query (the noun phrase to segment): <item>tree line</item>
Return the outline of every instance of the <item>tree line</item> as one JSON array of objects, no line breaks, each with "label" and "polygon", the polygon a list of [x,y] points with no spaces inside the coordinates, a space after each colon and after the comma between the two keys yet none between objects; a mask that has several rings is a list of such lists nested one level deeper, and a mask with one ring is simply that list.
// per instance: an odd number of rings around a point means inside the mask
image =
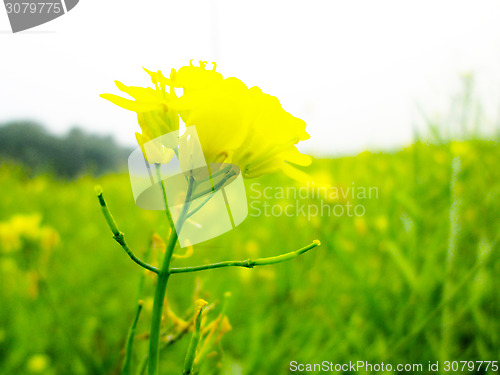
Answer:
[{"label": "tree line", "polygon": [[13,121],[0,125],[0,162],[13,161],[24,165],[30,174],[48,173],[67,178],[73,178],[85,173],[100,175],[107,172],[125,169],[130,149],[117,145],[112,136],[102,136],[88,133],[79,128],[73,128],[66,134],[62,136],[57,136],[49,133],[41,124],[31,121]]}]

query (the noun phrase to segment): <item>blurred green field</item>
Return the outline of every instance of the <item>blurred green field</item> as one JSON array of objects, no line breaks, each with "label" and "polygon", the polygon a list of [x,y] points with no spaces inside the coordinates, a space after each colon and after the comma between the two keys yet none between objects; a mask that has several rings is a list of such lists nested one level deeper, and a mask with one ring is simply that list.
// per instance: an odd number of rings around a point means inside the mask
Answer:
[{"label": "blurred green field", "polygon": [[[208,316],[217,317],[224,292],[231,292],[226,314],[233,328],[222,337],[223,357],[214,357],[200,373],[263,374],[288,374],[291,360],[303,363],[366,361],[373,363],[422,363],[450,360],[500,360],[500,150],[497,142],[472,140],[434,145],[419,142],[400,151],[381,153],[364,152],[356,156],[316,160],[310,173],[338,187],[358,186],[378,188],[378,198],[329,200],[327,204],[361,204],[366,208],[363,216],[265,217],[250,216],[232,232],[195,246],[193,257],[174,260],[175,265],[193,265],[224,260],[274,255],[297,249],[318,238],[323,245],[287,263],[252,269],[230,268],[172,276],[168,286],[169,305],[180,315],[191,314],[196,287],[200,296],[215,305]],[[126,336],[135,312],[139,281],[143,272],[113,240],[96,200],[94,185],[101,184],[110,209],[132,249],[143,257],[154,231],[165,237],[167,230],[164,213],[143,211],[134,205],[127,173],[67,181],[44,175],[28,179],[22,168],[6,164],[0,167],[0,222],[6,223],[17,214],[40,214],[42,226],[54,227],[61,239],[48,244],[50,254],[29,238],[23,240],[20,251],[9,250],[8,229],[0,243],[0,374],[119,374]],[[139,336],[149,329],[154,279],[147,276],[140,297],[146,302],[139,323],[134,366],[147,351],[147,341]],[[179,374],[190,338],[187,334],[161,354],[164,374]],[[261,186],[291,186],[296,183],[280,175],[257,179]],[[301,204],[321,204],[317,198],[301,200]],[[278,198],[269,204],[284,205],[291,202]]]}]

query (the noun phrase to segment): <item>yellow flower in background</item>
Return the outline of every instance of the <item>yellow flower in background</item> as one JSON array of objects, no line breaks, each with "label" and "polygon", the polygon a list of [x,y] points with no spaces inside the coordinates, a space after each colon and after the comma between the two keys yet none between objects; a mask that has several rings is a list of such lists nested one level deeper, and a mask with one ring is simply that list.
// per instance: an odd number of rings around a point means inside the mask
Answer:
[{"label": "yellow flower in background", "polygon": [[10,252],[19,250],[21,248],[23,239],[27,239],[35,242],[39,236],[39,228],[41,220],[41,216],[37,213],[29,215],[15,215],[7,221],[0,223],[0,248],[5,252]]},{"label": "yellow flower in background", "polygon": [[23,247],[24,241],[28,240],[28,241],[38,244],[41,248],[47,252],[59,244],[60,240],[59,234],[54,228],[47,226],[40,226],[42,218],[39,213],[24,215],[26,214],[21,214],[15,215],[8,220],[0,223],[0,251],[6,252],[20,251]]},{"label": "yellow flower in background", "polygon": [[382,232],[386,232],[388,228],[389,224],[387,217],[385,216],[379,215],[375,220],[375,225],[378,230]]},{"label": "yellow flower in background", "polygon": [[21,246],[21,241],[19,237],[19,234],[13,231],[8,223],[0,223],[0,249],[7,253],[12,252],[18,250]]},{"label": "yellow flower in background", "polygon": [[[131,100],[110,94],[101,94],[102,97],[123,108],[136,112],[142,133],[137,135],[138,142],[144,152],[144,143],[150,140],[179,128],[179,115],[187,126],[195,125],[207,163],[232,163],[239,166],[245,177],[251,178],[281,170],[296,180],[307,178],[305,174],[294,166],[308,166],[312,158],[299,152],[296,147],[297,142],[310,138],[305,129],[305,122],[285,111],[277,98],[263,93],[258,87],[248,88],[242,81],[232,77],[224,79],[215,69],[206,69],[206,62],[200,62],[200,66],[191,65],[182,67],[177,71],[172,68],[169,80],[160,72],[148,72],[155,88],[147,88],[126,86],[116,80],[117,87],[135,100]],[[182,95],[178,97],[175,92],[175,87],[183,90]],[[161,160],[161,149],[158,154],[155,158]]]},{"label": "yellow flower in background", "polygon": [[467,155],[472,154],[472,150],[467,142],[454,141],[452,142],[451,143],[451,149],[454,157],[455,156],[462,156],[462,157]]},{"label": "yellow flower in background", "polygon": [[41,373],[43,372],[49,367],[50,363],[50,359],[47,355],[43,354],[36,354],[32,356],[31,356],[28,361],[26,366],[28,371],[31,373]]},{"label": "yellow flower in background", "polygon": [[41,219],[41,215],[37,213],[33,214],[27,215],[16,215],[10,219],[11,230],[16,233],[28,239],[33,240],[38,239],[39,235],[40,225]]}]

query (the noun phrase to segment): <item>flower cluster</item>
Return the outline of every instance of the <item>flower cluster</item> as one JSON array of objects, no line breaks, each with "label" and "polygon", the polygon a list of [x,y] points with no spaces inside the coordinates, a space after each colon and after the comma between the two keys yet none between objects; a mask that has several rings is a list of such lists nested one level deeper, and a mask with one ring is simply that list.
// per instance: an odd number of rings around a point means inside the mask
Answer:
[{"label": "flower cluster", "polygon": [[10,276],[6,279],[9,283],[5,290],[15,294],[17,289],[21,292],[27,292],[31,298],[37,298],[39,291],[39,285],[45,274],[47,268],[50,255],[54,247],[58,245],[60,238],[58,232],[50,226],[41,226],[41,215],[37,214],[25,215],[18,214],[8,220],[0,223],[0,270]]},{"label": "flower cluster", "polygon": [[[148,141],[175,130],[179,129],[179,116],[187,127],[195,125],[207,163],[232,163],[239,166],[246,178],[255,177],[280,170],[295,179],[302,180],[307,176],[294,166],[308,166],[312,158],[299,152],[296,147],[297,142],[310,138],[305,129],[305,122],[285,111],[276,97],[264,93],[257,87],[248,88],[242,81],[233,77],[223,79],[221,74],[215,71],[216,65],[210,70],[206,69],[206,62],[200,61],[200,66],[188,65],[177,70],[172,69],[168,79],[160,71],[154,72],[145,69],[151,78],[154,88],[127,86],[118,81],[115,82],[119,90],[129,95],[133,100],[110,94],[101,94],[102,97],[125,109],[136,112],[142,134],[136,133],[137,141],[141,147]],[[182,89],[182,95],[177,95],[175,88]]]},{"label": "flower cluster", "polygon": [[59,243],[59,235],[57,231],[51,227],[41,225],[41,215],[36,214],[24,215],[20,214],[12,217],[8,220],[0,223],[0,253],[11,253],[19,251],[26,247],[26,243],[37,244],[44,250],[49,251]]}]

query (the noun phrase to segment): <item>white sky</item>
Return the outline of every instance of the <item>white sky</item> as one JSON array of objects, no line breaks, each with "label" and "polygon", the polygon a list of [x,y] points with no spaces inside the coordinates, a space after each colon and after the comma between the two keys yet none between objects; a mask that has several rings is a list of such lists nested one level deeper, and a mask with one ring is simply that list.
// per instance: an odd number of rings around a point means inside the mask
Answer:
[{"label": "white sky", "polygon": [[187,64],[191,58],[217,62],[219,71],[225,76],[236,76],[250,86],[257,85],[270,94],[277,96],[286,110],[306,120],[311,137],[301,149],[317,154],[349,152],[398,146],[411,142],[417,102],[431,113],[444,110],[452,94],[458,90],[460,73],[474,72],[482,95],[493,117],[500,106],[500,2],[495,0],[463,1],[452,0],[407,2],[397,1],[334,1],[314,2],[228,1],[172,2],[164,0],[81,0],[77,6],[65,16],[26,32],[11,34],[6,11],[0,8],[0,122],[18,118],[39,120],[56,133],[62,133],[74,125],[80,125],[90,131],[113,134],[121,143],[135,144],[134,132],[139,130],[134,113],[123,110],[97,97],[102,92],[119,93],[112,82],[117,79],[128,85],[149,85],[150,81],[141,68],[169,70]]}]

